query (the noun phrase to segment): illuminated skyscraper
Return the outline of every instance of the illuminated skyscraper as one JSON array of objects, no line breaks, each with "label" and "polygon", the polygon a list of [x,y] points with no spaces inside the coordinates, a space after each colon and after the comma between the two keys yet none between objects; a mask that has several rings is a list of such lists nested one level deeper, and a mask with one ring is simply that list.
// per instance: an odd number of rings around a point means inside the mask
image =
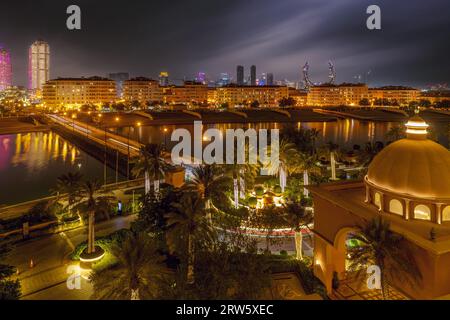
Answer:
[{"label": "illuminated skyscraper", "polygon": [[160,72],[159,77],[159,85],[162,86],[168,86],[169,84],[169,76],[168,72]]},{"label": "illuminated skyscraper", "polygon": [[10,53],[7,49],[3,48],[0,47],[0,91],[4,90],[10,86],[12,85],[12,69],[11,64]]},{"label": "illuminated skyscraper", "polygon": [[43,41],[38,40],[31,45],[29,49],[29,64],[28,69],[29,85],[29,89],[36,90],[42,90],[43,85],[50,79],[50,49],[49,44]]},{"label": "illuminated skyscraper", "polygon": [[242,86],[244,83],[244,67],[240,65],[238,65],[237,68],[237,85]]},{"label": "illuminated skyscraper", "polygon": [[195,81],[199,83],[206,84],[206,73],[204,72],[198,72],[195,78]]},{"label": "illuminated skyscraper", "polygon": [[254,65],[252,65],[250,69],[250,85],[255,86],[256,84],[256,66]]}]

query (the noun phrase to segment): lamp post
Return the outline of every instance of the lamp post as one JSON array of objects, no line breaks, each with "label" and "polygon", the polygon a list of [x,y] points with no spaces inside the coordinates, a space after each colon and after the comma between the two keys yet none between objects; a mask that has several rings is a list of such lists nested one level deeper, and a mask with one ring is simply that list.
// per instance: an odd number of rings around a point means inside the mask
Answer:
[{"label": "lamp post", "polygon": [[[116,185],[118,182],[118,173],[119,157],[119,152],[117,147],[116,150],[116,180],[115,178]],[[118,117],[116,117],[115,120],[117,122],[119,122],[120,118]]]},{"label": "lamp post", "polygon": [[166,138],[168,129],[166,128],[163,129],[164,135],[164,150],[168,151],[167,150],[167,140]]}]

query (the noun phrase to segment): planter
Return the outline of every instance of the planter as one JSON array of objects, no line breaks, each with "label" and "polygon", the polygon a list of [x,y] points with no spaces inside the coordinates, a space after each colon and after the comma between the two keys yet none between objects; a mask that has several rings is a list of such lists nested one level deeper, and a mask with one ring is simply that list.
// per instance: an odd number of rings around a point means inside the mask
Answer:
[{"label": "planter", "polygon": [[102,259],[105,254],[105,252],[101,247],[97,246],[95,246],[95,252],[93,253],[87,253],[87,247],[80,255],[80,267],[84,269],[91,269],[93,264],[96,263]]}]

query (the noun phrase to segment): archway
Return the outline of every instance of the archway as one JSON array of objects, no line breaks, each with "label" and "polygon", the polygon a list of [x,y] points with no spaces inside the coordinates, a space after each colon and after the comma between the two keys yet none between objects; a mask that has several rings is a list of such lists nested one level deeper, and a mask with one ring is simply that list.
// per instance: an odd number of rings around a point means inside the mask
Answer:
[{"label": "archway", "polygon": [[349,263],[348,260],[348,250],[349,246],[355,245],[357,244],[352,243],[352,235],[359,231],[354,227],[344,227],[338,231],[335,237],[334,242],[335,256],[333,259],[334,267],[334,271],[338,273],[338,278],[340,279],[345,278]]}]

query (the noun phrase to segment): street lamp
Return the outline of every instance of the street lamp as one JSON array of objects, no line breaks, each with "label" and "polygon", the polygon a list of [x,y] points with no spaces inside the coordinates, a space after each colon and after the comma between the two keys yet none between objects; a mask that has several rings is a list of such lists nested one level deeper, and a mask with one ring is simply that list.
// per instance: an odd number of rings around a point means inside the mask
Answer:
[{"label": "street lamp", "polygon": [[167,140],[166,138],[168,129],[166,128],[163,129],[164,135],[164,149],[167,150]]}]

